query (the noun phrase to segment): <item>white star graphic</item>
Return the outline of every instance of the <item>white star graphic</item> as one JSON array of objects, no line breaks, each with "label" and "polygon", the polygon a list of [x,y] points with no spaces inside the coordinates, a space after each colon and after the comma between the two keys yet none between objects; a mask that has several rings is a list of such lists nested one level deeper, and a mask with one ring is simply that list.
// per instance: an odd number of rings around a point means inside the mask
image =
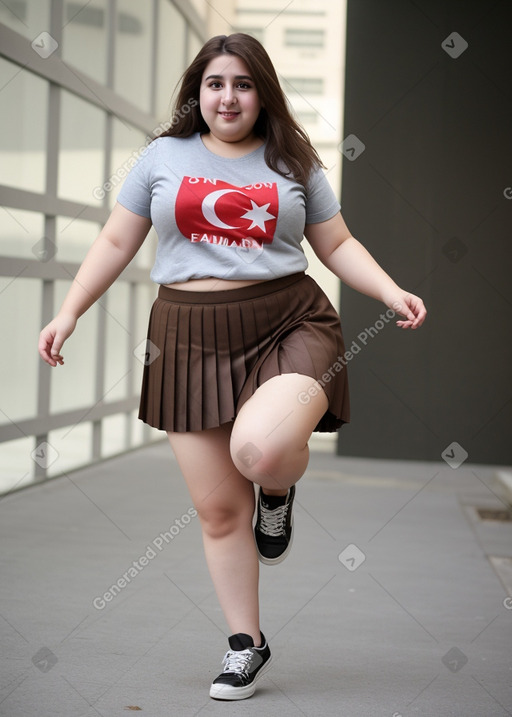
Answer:
[{"label": "white star graphic", "polygon": [[264,232],[266,231],[265,226],[265,222],[275,218],[275,216],[269,213],[267,210],[270,205],[270,202],[262,206],[258,206],[251,198],[252,209],[247,211],[241,218],[243,218],[253,221],[249,229],[249,230],[257,226]]}]

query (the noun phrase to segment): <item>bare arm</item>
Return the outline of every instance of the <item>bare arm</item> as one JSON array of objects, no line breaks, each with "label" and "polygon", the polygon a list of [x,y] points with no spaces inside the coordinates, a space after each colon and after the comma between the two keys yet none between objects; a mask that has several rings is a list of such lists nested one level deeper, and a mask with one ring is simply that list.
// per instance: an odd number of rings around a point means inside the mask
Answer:
[{"label": "bare arm", "polygon": [[151,226],[151,220],[138,215],[120,205],[116,204],[109,218],[85,258],[73,282],[58,314],[40,333],[39,352],[42,358],[53,367],[64,362],[60,353],[63,343],[73,331],[79,318],[111,285],[131,261],[141,246]]},{"label": "bare arm", "polygon": [[424,322],[426,310],[420,298],[400,288],[372,257],[359,241],[352,237],[341,215],[340,213],[328,221],[306,226],[305,235],[317,255],[324,265],[349,286],[366,295],[379,300],[406,319],[396,323],[403,328],[418,328]]}]

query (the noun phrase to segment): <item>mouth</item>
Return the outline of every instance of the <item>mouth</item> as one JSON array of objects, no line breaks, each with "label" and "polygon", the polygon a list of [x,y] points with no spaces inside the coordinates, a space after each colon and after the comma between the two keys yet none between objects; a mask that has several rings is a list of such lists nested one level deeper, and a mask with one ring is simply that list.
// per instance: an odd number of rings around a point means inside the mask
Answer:
[{"label": "mouth", "polygon": [[239,112],[219,112],[218,114],[222,117],[226,119],[232,119],[238,116],[239,114]]}]

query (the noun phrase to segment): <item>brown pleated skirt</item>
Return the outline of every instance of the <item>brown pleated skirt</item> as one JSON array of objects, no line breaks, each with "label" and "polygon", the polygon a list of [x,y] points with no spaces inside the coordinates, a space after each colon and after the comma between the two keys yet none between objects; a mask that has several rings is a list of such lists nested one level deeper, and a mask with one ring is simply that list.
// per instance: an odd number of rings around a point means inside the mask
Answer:
[{"label": "brown pleated skirt", "polygon": [[155,428],[177,432],[197,431],[219,426],[234,420],[241,407],[264,382],[279,374],[298,373],[313,377],[320,383],[328,398],[328,409],[314,430],[324,432],[336,431],[342,424],[349,421],[349,401],[346,362],[342,361],[345,350],[339,316],[324,293],[312,278],[302,272],[236,289],[208,292],[192,292],[161,287],[151,310],[139,418]]}]

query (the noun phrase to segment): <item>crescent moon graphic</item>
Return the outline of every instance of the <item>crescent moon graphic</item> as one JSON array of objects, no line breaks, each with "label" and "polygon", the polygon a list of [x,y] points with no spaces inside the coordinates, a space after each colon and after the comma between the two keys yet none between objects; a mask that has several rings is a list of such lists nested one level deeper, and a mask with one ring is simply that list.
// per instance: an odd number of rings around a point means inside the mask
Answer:
[{"label": "crescent moon graphic", "polygon": [[222,229],[229,229],[240,228],[228,224],[221,221],[217,215],[215,209],[216,202],[224,195],[228,193],[239,193],[245,196],[243,192],[233,189],[220,189],[222,190],[217,190],[209,194],[203,199],[202,206],[202,211],[205,218],[212,225]]}]

